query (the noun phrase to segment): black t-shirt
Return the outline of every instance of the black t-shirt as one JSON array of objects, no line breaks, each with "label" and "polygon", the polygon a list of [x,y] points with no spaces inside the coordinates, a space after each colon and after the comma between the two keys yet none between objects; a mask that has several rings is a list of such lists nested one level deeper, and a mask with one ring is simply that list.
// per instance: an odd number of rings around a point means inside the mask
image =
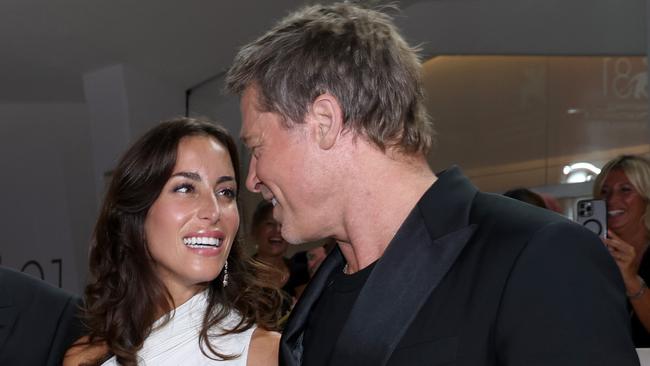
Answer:
[{"label": "black t-shirt", "polygon": [[[632,337],[636,348],[645,348],[650,347],[650,332],[647,331],[634,312],[630,303],[631,317],[631,323]],[[639,272],[639,276],[643,278],[646,282],[650,284],[650,248],[645,253],[640,265]]]},{"label": "black t-shirt", "polygon": [[303,340],[304,351],[303,366],[312,366],[329,365],[331,354],[340,333],[361,290],[374,267],[374,263],[352,275],[344,275],[342,266],[333,272],[328,280],[328,284],[308,317]]}]

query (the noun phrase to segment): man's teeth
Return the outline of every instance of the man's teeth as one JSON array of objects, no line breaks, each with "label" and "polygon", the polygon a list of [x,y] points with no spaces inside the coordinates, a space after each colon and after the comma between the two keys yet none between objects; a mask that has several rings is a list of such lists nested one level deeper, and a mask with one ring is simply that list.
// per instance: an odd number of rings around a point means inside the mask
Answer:
[{"label": "man's teeth", "polygon": [[182,239],[185,245],[193,248],[210,247],[220,247],[222,240],[217,238],[211,237],[190,237]]},{"label": "man's teeth", "polygon": [[271,200],[272,205],[275,207],[278,203],[277,199],[274,196]]}]

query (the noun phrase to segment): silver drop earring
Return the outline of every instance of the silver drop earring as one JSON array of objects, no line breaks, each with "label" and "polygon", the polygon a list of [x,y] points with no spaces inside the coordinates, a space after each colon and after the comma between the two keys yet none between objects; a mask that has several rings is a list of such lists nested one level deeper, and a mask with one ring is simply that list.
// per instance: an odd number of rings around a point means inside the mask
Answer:
[{"label": "silver drop earring", "polygon": [[223,275],[222,284],[224,288],[228,286],[228,261],[226,260],[223,271]]}]

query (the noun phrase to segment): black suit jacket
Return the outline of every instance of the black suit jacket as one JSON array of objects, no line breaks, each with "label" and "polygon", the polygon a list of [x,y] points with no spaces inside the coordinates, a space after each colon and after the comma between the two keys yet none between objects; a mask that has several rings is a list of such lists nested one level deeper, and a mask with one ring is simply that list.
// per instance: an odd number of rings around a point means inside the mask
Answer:
[{"label": "black suit jacket", "polygon": [[[617,267],[598,238],[590,232],[556,214],[504,197],[478,192],[456,167],[439,175],[439,180],[424,194],[378,261],[361,291],[337,340],[330,363],[337,366],[352,365],[461,365],[470,366],[493,365],[572,365],[639,365],[631,339],[624,287]],[[344,258],[337,249],[326,259],[294,309],[282,335],[280,350],[280,364],[293,366],[300,365],[302,357],[302,339],[309,313],[326,285],[332,271],[341,267]]]},{"label": "black suit jacket", "polygon": [[79,304],[78,298],[33,277],[4,267],[0,267],[0,365],[48,366],[61,365],[63,355],[71,343],[81,336],[81,325],[76,315]]}]

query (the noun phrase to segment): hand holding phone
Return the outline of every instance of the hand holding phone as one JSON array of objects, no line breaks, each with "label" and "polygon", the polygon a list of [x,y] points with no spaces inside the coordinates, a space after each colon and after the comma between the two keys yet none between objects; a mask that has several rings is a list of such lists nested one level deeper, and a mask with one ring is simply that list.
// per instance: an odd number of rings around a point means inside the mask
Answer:
[{"label": "hand holding phone", "polygon": [[599,236],[605,238],[607,235],[607,212],[605,200],[591,199],[586,199],[577,201],[576,222],[582,225]]}]

